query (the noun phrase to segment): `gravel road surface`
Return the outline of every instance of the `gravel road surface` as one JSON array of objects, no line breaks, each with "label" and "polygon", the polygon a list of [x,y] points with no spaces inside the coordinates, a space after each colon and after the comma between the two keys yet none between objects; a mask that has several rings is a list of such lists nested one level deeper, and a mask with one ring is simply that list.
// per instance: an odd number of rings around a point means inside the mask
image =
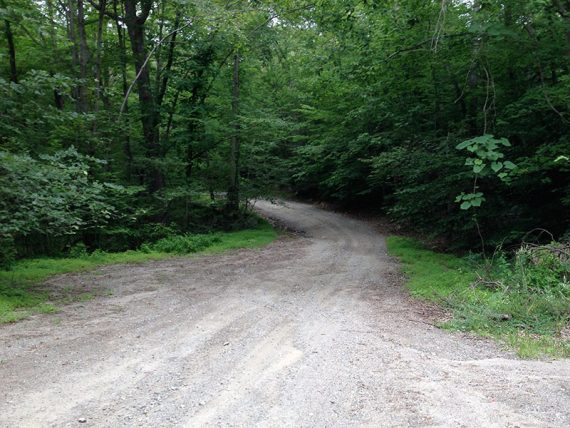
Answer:
[{"label": "gravel road surface", "polygon": [[264,202],[257,204],[261,212],[305,234],[295,237],[283,237],[266,248],[140,264],[110,266],[87,273],[61,276],[49,282],[55,287],[77,286],[98,292],[94,300],[67,305],[57,314],[36,316],[15,324],[0,326],[0,427],[87,427],[168,427],[172,426],[269,427],[570,427],[570,363],[566,361],[522,361],[489,341],[439,330],[432,325],[425,306],[410,299],[401,284],[397,264],[387,256],[383,236],[365,222],[300,203],[273,204]]}]

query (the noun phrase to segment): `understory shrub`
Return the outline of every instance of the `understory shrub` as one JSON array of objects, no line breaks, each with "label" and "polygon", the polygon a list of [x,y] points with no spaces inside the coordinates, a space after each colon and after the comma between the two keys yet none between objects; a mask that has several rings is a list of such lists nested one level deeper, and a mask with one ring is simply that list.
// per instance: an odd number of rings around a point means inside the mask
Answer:
[{"label": "understory shrub", "polygon": [[517,250],[511,260],[507,260],[504,254],[497,258],[486,277],[482,277],[478,282],[497,292],[504,293],[507,298],[504,310],[515,322],[524,321],[530,329],[540,330],[546,319],[563,327],[570,319],[570,245],[558,243],[552,243],[547,245],[525,245]]},{"label": "understory shrub", "polygon": [[83,258],[89,255],[88,254],[87,248],[85,244],[81,242],[80,242],[71,247],[68,253],[69,257],[74,258]]},{"label": "understory shrub", "polygon": [[[0,266],[6,266],[16,257],[28,256],[44,253],[58,254],[70,243],[77,242],[81,235],[97,232],[123,215],[115,206],[126,190],[122,186],[96,180],[91,173],[104,162],[89,156],[80,154],[74,147],[59,151],[52,155],[42,155],[35,158],[28,154],[17,154],[0,151],[0,239],[2,243],[0,253]],[[32,248],[26,248],[26,240],[34,240]]]},{"label": "understory shrub", "polygon": [[556,356],[570,356],[570,339],[567,335],[570,318],[570,269],[567,244],[553,243],[544,246],[526,245],[511,254],[498,251],[492,259],[485,260],[479,255],[463,257],[431,251],[419,242],[409,238],[391,237],[387,240],[389,252],[399,258],[408,277],[408,286],[412,295],[438,303],[448,308],[454,316],[441,325],[446,328],[463,331],[471,331],[486,336],[496,337],[509,343],[525,356],[537,356],[543,353]]},{"label": "understory shrub", "polygon": [[513,270],[513,275],[508,278],[513,287],[534,293],[551,294],[559,295],[565,297],[570,297],[570,246],[558,243],[553,243],[545,246],[525,246],[521,248],[516,252]]},{"label": "understory shrub", "polygon": [[128,227],[122,226],[102,229],[97,238],[97,247],[109,252],[120,252],[135,249],[139,247],[144,243],[153,243],[161,239],[180,234],[180,228],[174,224],[168,225],[157,223],[147,223]]},{"label": "understory shrub", "polygon": [[194,235],[186,234],[188,235],[181,235],[166,237],[152,244],[144,244],[141,246],[141,250],[147,252],[154,251],[159,252],[181,254],[185,254],[194,253],[205,249],[217,243],[221,242],[222,238],[218,234]]},{"label": "understory shrub", "polygon": [[13,238],[9,236],[5,237],[0,237],[0,269],[9,270],[15,261],[16,255],[16,251],[14,243]]}]

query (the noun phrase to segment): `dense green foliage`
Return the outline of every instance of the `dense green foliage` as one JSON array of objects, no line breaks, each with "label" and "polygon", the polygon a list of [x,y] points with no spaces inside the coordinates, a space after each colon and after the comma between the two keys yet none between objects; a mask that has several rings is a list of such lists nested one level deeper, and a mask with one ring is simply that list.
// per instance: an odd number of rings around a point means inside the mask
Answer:
[{"label": "dense green foliage", "polygon": [[[239,203],[279,189],[290,189],[298,194],[389,213],[399,221],[443,238],[457,247],[474,248],[482,245],[517,244],[525,233],[539,226],[559,237],[568,236],[570,200],[570,5],[567,0],[385,0],[284,0],[229,2],[223,0],[171,1],[133,0],[70,0],[66,2],[15,0],[0,3],[0,15],[4,37],[0,38],[0,131],[2,204],[0,210],[3,259],[10,259],[14,244],[19,255],[29,255],[32,241],[44,252],[64,251],[79,240],[89,247],[122,250],[139,246],[146,238],[136,231],[168,227],[179,233],[219,229],[240,222]],[[209,194],[214,207],[202,198]]]},{"label": "dense green foliage", "polygon": [[544,353],[554,356],[570,356],[570,340],[567,329],[570,303],[570,260],[561,258],[555,247],[522,248],[517,254],[513,262],[509,262],[501,254],[492,265],[483,265],[475,261],[430,251],[416,241],[408,238],[391,237],[388,241],[389,252],[400,259],[408,279],[408,286],[413,296],[443,304],[452,312],[452,318],[442,324],[445,328],[463,331],[471,331],[488,336],[497,337],[515,347],[523,357],[537,357]]},{"label": "dense green foliage", "polygon": [[47,241],[42,237],[49,237],[52,241],[50,248],[58,247],[54,242],[63,243],[67,241],[64,236],[86,235],[105,226],[120,215],[117,211],[117,205],[113,205],[111,201],[117,201],[124,192],[124,188],[108,183],[101,183],[89,177],[89,158],[79,154],[75,149],[71,148],[64,151],[59,151],[54,156],[42,155],[40,160],[35,160],[28,155],[16,155],[0,151],[0,240],[3,245],[4,254],[0,261],[7,265],[15,255],[14,240],[25,237],[27,241],[22,240],[20,253],[25,253],[28,241],[38,252],[42,244],[46,245]]},{"label": "dense green foliage", "polygon": [[84,246],[86,250],[124,251],[176,235],[253,227],[257,221],[248,214],[249,200],[267,192],[284,173],[274,152],[289,127],[257,104],[257,90],[268,88],[258,70],[265,60],[264,42],[270,43],[275,32],[268,24],[269,5],[227,4],[223,1],[186,2],[182,1],[110,0],[95,1],[71,0],[65,2],[18,0],[0,3],[0,176],[0,264],[6,268],[18,258],[41,255],[64,255]]},{"label": "dense green foliage", "polygon": [[[402,0],[375,2],[324,2],[330,7],[310,14],[312,25],[302,31],[288,28],[289,60],[287,74],[291,83],[283,93],[292,119],[300,123],[293,159],[293,187],[300,193],[345,204],[388,211],[395,219],[463,247],[480,247],[475,214],[483,237],[491,247],[499,243],[516,244],[526,232],[541,226],[559,237],[568,233],[570,214],[570,163],[558,157],[570,153],[570,8],[567,1],[520,0],[431,1]],[[479,137],[479,149],[465,143]],[[476,204],[464,204],[463,195]],[[495,151],[490,143],[500,144]]]}]

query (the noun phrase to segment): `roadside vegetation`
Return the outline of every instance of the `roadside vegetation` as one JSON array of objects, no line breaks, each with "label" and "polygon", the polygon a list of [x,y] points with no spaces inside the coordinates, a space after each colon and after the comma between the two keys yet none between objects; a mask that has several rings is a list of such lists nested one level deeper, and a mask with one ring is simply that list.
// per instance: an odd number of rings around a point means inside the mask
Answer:
[{"label": "roadside vegetation", "polygon": [[42,257],[18,260],[9,270],[0,270],[0,323],[13,322],[35,313],[50,313],[57,312],[57,305],[76,300],[88,300],[93,296],[89,293],[76,294],[72,288],[62,295],[55,296],[42,282],[54,275],[88,270],[110,264],[137,263],[152,260],[159,260],[179,256],[217,253],[233,249],[261,247],[268,244],[278,237],[278,232],[267,222],[259,219],[259,225],[253,228],[230,232],[221,232],[206,234],[197,234],[175,235],[161,239],[156,242],[143,244],[139,249],[113,253],[97,250],[89,253],[84,246],[76,246],[64,257]]},{"label": "roadside vegetation", "polygon": [[535,358],[545,355],[556,357],[570,357],[570,261],[568,257],[568,247],[557,244],[542,246],[526,246],[519,249],[510,260],[504,253],[496,253],[492,259],[485,260],[480,256],[463,257],[431,251],[415,239],[391,236],[388,240],[388,251],[401,261],[410,292],[413,296],[439,304],[449,310],[452,318],[441,323],[442,328],[470,332],[498,339],[512,347],[523,357]]}]

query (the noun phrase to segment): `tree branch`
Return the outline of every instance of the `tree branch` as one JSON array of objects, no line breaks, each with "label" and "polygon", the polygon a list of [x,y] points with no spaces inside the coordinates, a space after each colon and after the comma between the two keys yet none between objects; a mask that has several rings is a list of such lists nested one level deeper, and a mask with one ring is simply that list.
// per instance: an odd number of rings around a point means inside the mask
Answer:
[{"label": "tree branch", "polygon": [[153,2],[153,0],[142,0],[141,3],[141,11],[140,15],[137,16],[137,20],[139,24],[144,23],[147,19],[149,15],[152,8]]},{"label": "tree branch", "polygon": [[[165,95],[169,78],[169,74],[171,70],[173,64],[174,58],[174,51],[176,43],[176,37],[179,30],[176,29],[171,36],[168,53],[167,62],[163,70],[164,73],[159,91],[157,99],[157,104],[160,106]],[[181,14],[179,11],[176,15],[175,20],[174,27],[178,28],[181,18]]]},{"label": "tree branch", "polygon": [[123,18],[121,17],[117,14],[113,12],[112,12],[100,4],[95,2],[94,0],[88,0],[88,1],[95,9],[99,11],[103,11],[104,14],[113,19],[123,21]]},{"label": "tree branch", "polygon": [[175,33],[188,27],[193,23],[189,22],[181,27],[177,28],[162,38],[157,43],[153,48],[148,54],[140,69],[135,78],[129,87],[126,93],[120,108],[119,117],[121,116],[124,111],[128,98],[135,84],[140,77],[143,71],[147,65],[151,57],[159,45]]}]

